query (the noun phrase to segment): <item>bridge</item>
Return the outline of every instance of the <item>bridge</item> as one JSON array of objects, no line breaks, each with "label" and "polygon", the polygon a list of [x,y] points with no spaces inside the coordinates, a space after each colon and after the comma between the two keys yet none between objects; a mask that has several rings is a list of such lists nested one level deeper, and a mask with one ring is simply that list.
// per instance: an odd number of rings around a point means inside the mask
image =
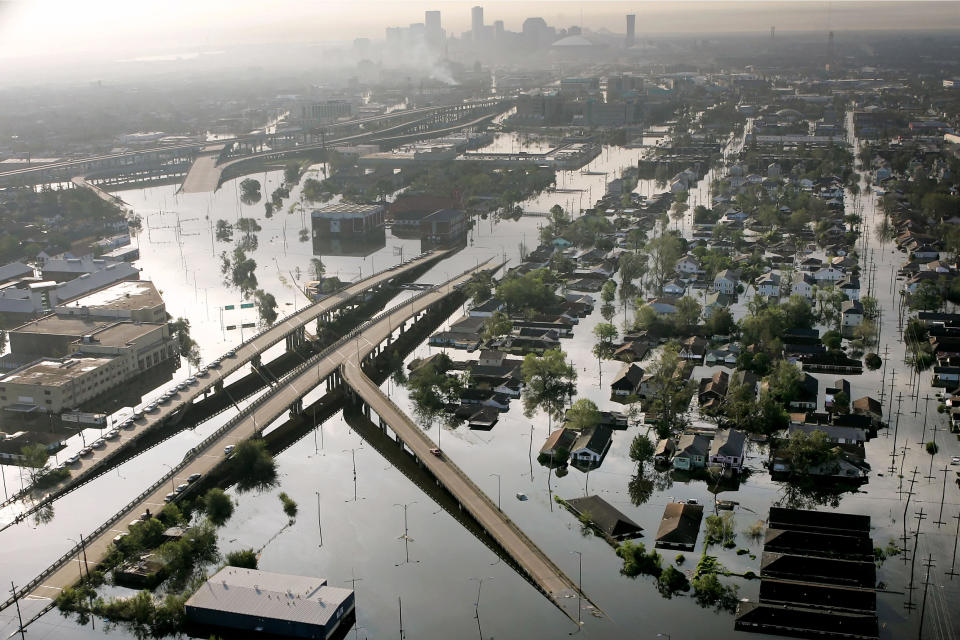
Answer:
[{"label": "bridge", "polygon": [[[108,555],[114,536],[129,528],[128,524],[147,511],[155,514],[163,508],[171,483],[182,482],[193,473],[206,474],[226,460],[222,448],[258,436],[289,411],[295,415],[302,411],[302,396],[324,382],[332,390],[340,381],[339,368],[342,362],[353,354],[367,356],[380,350],[379,341],[390,340],[394,332],[404,333],[408,322],[417,320],[432,305],[442,300],[488,264],[488,260],[444,283],[421,293],[366,322],[319,354],[306,361],[285,377],[283,381],[251,404],[189,451],[181,462],[87,536],[82,545],[75,546],[0,605],[0,611],[12,605],[18,600],[45,600],[44,606],[23,625],[30,624],[52,608],[58,593],[78,582],[80,561],[74,559],[83,557],[82,565],[94,567]],[[209,379],[209,370],[202,375]]]},{"label": "bridge", "polygon": [[[339,373],[361,404],[361,409],[369,419],[371,410],[378,416],[381,429],[393,431],[397,440],[410,450],[417,461],[458,501],[460,508],[466,510],[509,556],[531,582],[537,586],[546,596],[572,620],[578,622],[584,617],[580,607],[585,606],[592,612],[599,612],[596,606],[581,592],[579,587],[555,565],[489,497],[452,461],[445,455],[437,456],[430,452],[438,446],[361,370],[362,363],[376,348],[376,342],[369,341],[366,332],[356,351],[351,345],[343,351],[344,360]],[[381,333],[387,329],[381,326]]]},{"label": "bridge", "polygon": [[[333,136],[339,135],[343,140],[362,139],[383,132],[382,127],[403,126],[408,123],[421,123],[432,118],[436,122],[460,120],[468,113],[495,108],[506,102],[500,97],[448,105],[429,106],[395,111],[385,114],[333,123],[322,127],[282,129],[272,133],[262,132],[214,141],[199,141],[153,147],[146,149],[71,159],[8,171],[0,172],[0,188],[43,184],[66,183],[78,176],[85,177],[92,181],[112,179],[118,175],[129,174],[146,178],[159,172],[169,176],[186,176],[195,161],[211,145],[224,145],[217,162],[227,161],[233,156],[248,155],[268,147],[275,149],[286,146],[290,148],[318,143],[322,147]],[[360,131],[357,137],[348,134]]]},{"label": "bridge", "polygon": [[15,603],[17,598],[45,603],[39,611],[28,615],[25,627],[54,607],[53,601],[61,591],[78,582],[80,565],[97,564],[107,556],[115,535],[146,510],[156,512],[162,509],[168,484],[183,480],[193,473],[206,474],[226,460],[220,452],[224,446],[260,436],[288,411],[296,415],[303,411],[302,398],[307,393],[325,382],[329,391],[343,386],[363,402],[368,416],[371,408],[378,413],[383,431],[389,427],[418,460],[508,555],[532,583],[572,620],[579,622],[582,618],[580,607],[583,602],[592,610],[596,609],[573,582],[451,461],[431,454],[434,443],[362,372],[361,365],[381,353],[383,342],[389,344],[398,331],[402,336],[408,322],[415,321],[431,307],[465,284],[474,273],[486,268],[489,259],[444,283],[423,292],[368,321],[293,371],[283,381],[189,451],[181,462],[94,531],[83,544],[75,546],[0,606],[1,610]]},{"label": "bridge", "polygon": [[445,256],[447,251],[432,251],[408,260],[403,263],[372,275],[298,311],[265,330],[249,338],[235,349],[235,355],[222,360],[220,367],[208,369],[206,373],[197,376],[199,382],[177,393],[168,404],[160,404],[156,413],[146,413],[143,419],[136,421],[136,432],[122,430],[120,439],[105,442],[105,449],[97,450],[92,458],[81,458],[71,469],[71,477],[63,484],[53,487],[42,497],[16,516],[15,523],[44,506],[52,500],[98,475],[101,467],[109,462],[123,449],[131,446],[148,431],[167,422],[176,422],[195,401],[204,397],[209,393],[222,391],[225,379],[250,362],[259,367],[261,354],[284,339],[288,350],[292,350],[306,341],[305,326],[319,318],[329,321],[336,311],[345,307],[355,298],[390,283],[403,274],[422,267]]}]

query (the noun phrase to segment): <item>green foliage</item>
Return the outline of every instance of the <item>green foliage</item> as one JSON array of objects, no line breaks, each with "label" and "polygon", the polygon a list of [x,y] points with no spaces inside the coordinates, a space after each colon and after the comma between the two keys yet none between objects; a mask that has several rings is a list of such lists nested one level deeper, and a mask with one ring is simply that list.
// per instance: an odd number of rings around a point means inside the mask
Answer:
[{"label": "green foliage", "polygon": [[835,350],[840,348],[842,343],[842,337],[839,331],[833,330],[824,333],[822,337],[822,341],[825,347],[829,350]]},{"label": "green foliage", "polygon": [[188,519],[183,514],[178,506],[173,503],[167,503],[155,517],[165,525],[163,526],[170,527],[185,525]]},{"label": "green foliage", "polygon": [[410,398],[419,417],[427,422],[431,422],[442,413],[447,405],[457,403],[464,388],[464,381],[460,376],[448,373],[452,367],[452,360],[444,353],[440,353],[426,362],[416,367],[410,374],[407,381],[407,386],[410,392]]},{"label": "green foliage", "polygon": [[313,257],[315,258],[311,258],[310,263],[311,274],[314,280],[323,280],[325,272],[325,266],[321,259],[317,257]]},{"label": "green foliage", "polygon": [[788,461],[792,472],[799,474],[805,473],[812,467],[826,463],[837,458],[839,454],[832,444],[828,441],[824,432],[820,430],[815,430],[809,434],[802,431],[793,432],[778,452],[781,457]]},{"label": "green foliage", "polygon": [[297,503],[285,492],[281,492],[278,497],[282,505],[283,511],[288,517],[292,519],[296,517],[298,509]]},{"label": "green foliage", "polygon": [[483,303],[491,297],[493,290],[493,278],[489,271],[482,271],[473,275],[464,286],[464,293],[476,304]]},{"label": "green foliage", "polygon": [[678,553],[675,557],[675,564],[679,566],[684,564],[686,559],[685,555],[681,553]]},{"label": "green foliage", "polygon": [[629,457],[635,462],[641,465],[651,459],[655,451],[655,447],[653,443],[647,435],[643,433],[638,433],[631,442],[629,453]]},{"label": "green foliage", "polygon": [[738,588],[734,585],[723,585],[715,574],[710,573],[696,577],[692,581],[694,592],[694,598],[699,605],[705,608],[713,608],[718,611],[725,610],[731,612],[736,611]]},{"label": "green foliage", "polygon": [[489,317],[484,320],[483,327],[482,336],[485,341],[489,341],[503,336],[509,335],[513,328],[513,324],[509,316],[505,313],[501,311],[496,311]]},{"label": "green foliage", "polygon": [[662,572],[661,564],[662,558],[656,550],[647,553],[644,545],[640,542],[625,541],[616,548],[616,555],[623,559],[623,566],[620,571],[624,576],[635,577],[642,575],[651,575],[658,578]]},{"label": "green foliage", "polygon": [[569,427],[574,430],[583,432],[592,429],[599,423],[601,416],[599,411],[595,403],[588,399],[581,399],[576,401],[566,413],[566,420]]},{"label": "green foliage", "polygon": [[928,441],[925,445],[925,450],[929,455],[934,456],[939,451],[939,447],[936,443],[932,441]]},{"label": "green foliage", "polygon": [[186,359],[191,366],[198,367],[200,360],[200,351],[198,345],[191,335],[190,330],[190,322],[187,318],[178,317],[176,320],[169,323],[169,331],[172,338],[176,341],[180,355]]},{"label": "green foliage", "polygon": [[261,197],[261,183],[257,180],[250,178],[246,178],[240,182],[241,194],[241,201],[247,204],[254,204],[260,201]]},{"label": "green foliage", "polygon": [[668,344],[660,352],[650,366],[651,408],[657,417],[657,431],[659,437],[664,438],[680,431],[689,423],[685,414],[694,391],[692,382],[677,375],[682,365],[677,346]]},{"label": "green foliage", "polygon": [[864,362],[868,370],[874,371],[878,369],[882,366],[882,359],[877,353],[873,352],[872,353],[868,353],[864,359]]},{"label": "green foliage", "polygon": [[544,309],[558,302],[558,297],[554,294],[555,284],[552,273],[546,269],[539,269],[527,273],[521,276],[509,276],[500,281],[497,287],[497,297],[503,301],[509,313],[534,313]]},{"label": "green foliage", "polygon": [[203,499],[203,506],[205,514],[215,526],[222,526],[232,516],[234,509],[234,505],[230,497],[221,488],[211,488],[205,495]]},{"label": "green foliage", "polygon": [[66,468],[53,468],[55,469],[43,470],[34,477],[33,475],[35,470],[31,469],[30,473],[33,478],[34,486],[39,489],[46,489],[57,485],[70,478],[71,474],[70,470]]},{"label": "green foliage", "polygon": [[258,559],[257,555],[253,549],[244,549],[227,553],[225,557],[226,564],[229,566],[252,569],[257,569],[258,565]]},{"label": "green foliage", "polygon": [[606,303],[611,303],[615,299],[616,293],[616,282],[612,280],[607,280],[601,289],[601,300]]},{"label": "green foliage", "polygon": [[249,235],[253,233],[260,232],[262,228],[255,218],[242,217],[237,220],[234,226],[235,229],[246,235]]},{"label": "green foliage", "polygon": [[329,189],[324,186],[324,183],[313,178],[308,178],[303,182],[302,194],[305,200],[309,202],[325,202],[333,198],[333,194]]},{"label": "green foliage", "polygon": [[758,520],[751,525],[744,532],[752,541],[756,542],[760,540],[763,536],[765,525],[763,520]]},{"label": "green foliage", "polygon": [[216,561],[219,556],[217,549],[217,536],[213,525],[209,523],[204,524],[188,529],[182,538],[165,543],[158,548],[158,553],[165,563],[169,575],[168,586],[177,589],[182,588],[188,581],[202,570],[203,565]]},{"label": "green foliage", "polygon": [[276,464],[271,454],[267,451],[266,444],[260,439],[242,441],[236,445],[229,463],[232,471],[238,478],[237,485],[238,492],[245,492],[253,489],[264,490],[276,484],[277,479]]},{"label": "green foliage", "polygon": [[719,335],[724,336],[733,334],[737,326],[732,314],[727,308],[720,308],[714,310],[705,321],[705,335],[710,336]]},{"label": "green foliage", "polygon": [[227,221],[219,218],[216,223],[216,227],[215,236],[217,241],[224,242],[231,242],[233,238],[233,226]]},{"label": "green foliage", "polygon": [[685,574],[669,564],[660,574],[657,583],[658,590],[664,597],[670,599],[675,593],[689,591],[690,587],[690,583]]},{"label": "green foliage", "polygon": [[938,284],[928,280],[921,282],[913,293],[909,295],[908,302],[910,308],[914,310],[933,311],[939,309],[943,303],[943,292]]},{"label": "green foliage", "polygon": [[778,360],[767,379],[769,394],[782,405],[787,405],[798,396],[805,376],[798,367],[785,360]]},{"label": "green foliage", "polygon": [[726,547],[732,545],[736,536],[734,518],[732,513],[728,511],[719,516],[715,515],[710,515],[705,518],[705,543],[708,547],[715,544],[721,544]]},{"label": "green foliage", "polygon": [[523,392],[524,415],[531,418],[537,408],[542,408],[551,420],[561,418],[566,399],[576,392],[575,384],[577,376],[575,368],[566,361],[564,352],[559,349],[546,350],[543,355],[527,354],[521,366],[521,372],[525,385]]},{"label": "green foliage", "polygon": [[293,185],[299,182],[301,171],[301,165],[297,162],[288,162],[284,168],[284,182],[289,185]]},{"label": "green foliage", "polygon": [[254,293],[254,297],[259,316],[262,322],[269,326],[275,322],[278,316],[276,309],[277,303],[273,294],[264,292],[262,289],[257,289]]},{"label": "green foliage", "polygon": [[43,472],[49,458],[49,453],[44,445],[37,443],[22,447],[20,453],[23,458],[21,464],[29,469],[31,476],[31,481],[35,481]]}]

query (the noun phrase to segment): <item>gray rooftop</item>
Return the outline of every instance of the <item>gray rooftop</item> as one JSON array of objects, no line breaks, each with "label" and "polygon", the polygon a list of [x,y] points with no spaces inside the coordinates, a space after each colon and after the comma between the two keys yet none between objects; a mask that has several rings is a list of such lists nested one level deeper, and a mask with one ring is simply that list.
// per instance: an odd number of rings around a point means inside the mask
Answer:
[{"label": "gray rooftop", "polygon": [[308,624],[325,625],[340,606],[354,593],[348,589],[326,586],[326,579],[291,575],[227,566],[220,570],[192,595],[185,606],[201,609],[207,609],[250,616],[299,622]]}]

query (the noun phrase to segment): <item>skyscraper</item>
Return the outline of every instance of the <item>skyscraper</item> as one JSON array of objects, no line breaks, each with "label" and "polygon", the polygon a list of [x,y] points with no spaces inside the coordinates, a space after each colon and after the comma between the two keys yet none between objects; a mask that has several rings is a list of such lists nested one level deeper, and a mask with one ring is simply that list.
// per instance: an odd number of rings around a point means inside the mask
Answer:
[{"label": "skyscraper", "polygon": [[476,6],[471,9],[471,34],[474,41],[479,41],[483,40],[484,28],[483,6]]},{"label": "skyscraper", "polygon": [[432,46],[439,46],[443,39],[443,33],[441,23],[441,12],[436,10],[425,11],[425,32],[427,42]]},{"label": "skyscraper", "polygon": [[626,33],[625,46],[629,47],[633,45],[635,41],[635,32],[636,14],[626,14]]}]

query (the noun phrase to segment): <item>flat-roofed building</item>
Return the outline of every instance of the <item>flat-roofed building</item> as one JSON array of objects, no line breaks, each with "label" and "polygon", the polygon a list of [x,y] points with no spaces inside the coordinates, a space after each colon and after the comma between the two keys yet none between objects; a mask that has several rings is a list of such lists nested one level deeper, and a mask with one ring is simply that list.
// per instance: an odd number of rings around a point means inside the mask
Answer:
[{"label": "flat-roofed building", "polygon": [[311,215],[314,237],[323,236],[351,235],[355,236],[370,235],[384,227],[385,206],[377,204],[336,203],[313,211]]},{"label": "flat-roofed building", "polygon": [[50,357],[60,357],[77,354],[120,356],[126,360],[131,372],[136,373],[144,371],[175,355],[178,351],[166,323],[117,322],[113,320],[74,316],[48,315],[15,328],[9,332],[11,353],[17,356]]},{"label": "flat-roofed building", "polygon": [[54,310],[58,315],[103,318],[161,323],[166,321],[165,303],[153,283],[149,281],[136,280],[117,282],[65,303],[58,304]]},{"label": "flat-roofed building", "polygon": [[38,411],[56,413],[80,406],[85,402],[123,383],[131,377],[128,360],[122,358],[100,357],[68,357],[64,358],[43,358],[0,377],[0,407],[11,411],[24,412]]},{"label": "flat-roofed building", "polygon": [[325,579],[296,576],[228,566],[220,570],[193,594],[185,604],[186,618],[194,624],[256,632],[276,637],[311,638],[326,639],[336,632],[344,618],[354,610],[354,592],[349,589],[328,586]]}]

